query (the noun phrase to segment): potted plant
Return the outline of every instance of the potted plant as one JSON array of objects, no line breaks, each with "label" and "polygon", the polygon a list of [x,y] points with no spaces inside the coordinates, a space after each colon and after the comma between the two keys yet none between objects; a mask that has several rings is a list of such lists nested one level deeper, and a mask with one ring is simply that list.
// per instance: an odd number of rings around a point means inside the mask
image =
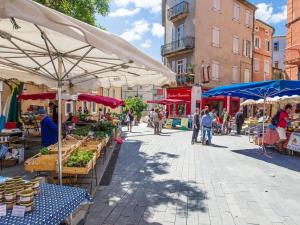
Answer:
[{"label": "potted plant", "polygon": [[137,122],[139,123],[142,116],[142,112],[147,109],[148,105],[139,97],[133,97],[135,98],[131,98],[125,99],[126,111],[132,110],[134,114],[136,117]]}]

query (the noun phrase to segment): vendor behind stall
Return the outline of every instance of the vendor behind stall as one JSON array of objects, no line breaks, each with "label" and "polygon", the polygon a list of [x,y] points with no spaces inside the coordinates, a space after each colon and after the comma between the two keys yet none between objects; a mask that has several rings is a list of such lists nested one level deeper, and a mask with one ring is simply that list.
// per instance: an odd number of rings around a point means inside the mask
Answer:
[{"label": "vendor behind stall", "polygon": [[49,107],[52,111],[52,118],[54,122],[54,123],[58,124],[58,116],[57,109],[57,105],[56,105],[52,102],[50,102],[49,105]]},{"label": "vendor behind stall", "polygon": [[47,147],[53,144],[57,143],[58,139],[58,128],[56,123],[49,117],[45,111],[40,115],[41,125],[41,136],[42,146]]}]

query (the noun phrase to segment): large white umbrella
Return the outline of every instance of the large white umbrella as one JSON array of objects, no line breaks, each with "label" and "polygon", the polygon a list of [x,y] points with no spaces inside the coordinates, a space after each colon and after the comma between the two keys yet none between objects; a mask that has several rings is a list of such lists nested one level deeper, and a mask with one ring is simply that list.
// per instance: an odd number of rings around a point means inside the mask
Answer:
[{"label": "large white umbrella", "polygon": [[100,86],[105,87],[126,85],[131,86],[138,84],[151,84],[159,86],[175,84],[175,74],[166,67],[141,52],[136,48],[117,36],[84,23],[51,9],[30,0],[0,0],[0,78],[15,78],[26,82],[31,81],[45,84],[50,87],[57,87],[59,102],[59,131],[59,140],[58,144],[59,148],[59,155],[58,159],[59,163],[59,180],[62,181],[61,172],[61,94],[62,88],[70,90],[73,92],[92,90]]}]

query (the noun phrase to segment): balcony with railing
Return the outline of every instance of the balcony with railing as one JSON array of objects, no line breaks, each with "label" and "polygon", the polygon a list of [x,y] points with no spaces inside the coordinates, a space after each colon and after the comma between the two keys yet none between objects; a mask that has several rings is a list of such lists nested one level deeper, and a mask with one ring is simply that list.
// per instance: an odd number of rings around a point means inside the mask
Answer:
[{"label": "balcony with railing", "polygon": [[185,51],[193,50],[195,46],[195,38],[190,36],[191,37],[186,37],[182,39],[166,44],[162,46],[161,47],[161,55],[164,56],[165,56],[177,53],[182,51],[186,52]]},{"label": "balcony with railing", "polygon": [[189,3],[185,1],[183,1],[179,3],[172,7],[168,10],[168,19],[173,22],[174,22],[180,19],[187,17],[189,12]]}]

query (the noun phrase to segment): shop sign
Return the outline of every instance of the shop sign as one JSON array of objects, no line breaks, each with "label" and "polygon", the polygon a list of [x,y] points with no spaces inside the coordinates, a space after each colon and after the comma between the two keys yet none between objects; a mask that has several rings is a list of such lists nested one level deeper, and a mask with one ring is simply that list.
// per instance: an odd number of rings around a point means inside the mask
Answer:
[{"label": "shop sign", "polygon": [[172,128],[173,120],[174,119],[167,119],[165,126],[166,129],[171,129]]},{"label": "shop sign", "polygon": [[188,118],[182,118],[181,121],[181,127],[188,128],[188,124],[189,120]]},{"label": "shop sign", "polygon": [[287,147],[290,150],[300,152],[300,133],[292,133],[289,140]]}]

